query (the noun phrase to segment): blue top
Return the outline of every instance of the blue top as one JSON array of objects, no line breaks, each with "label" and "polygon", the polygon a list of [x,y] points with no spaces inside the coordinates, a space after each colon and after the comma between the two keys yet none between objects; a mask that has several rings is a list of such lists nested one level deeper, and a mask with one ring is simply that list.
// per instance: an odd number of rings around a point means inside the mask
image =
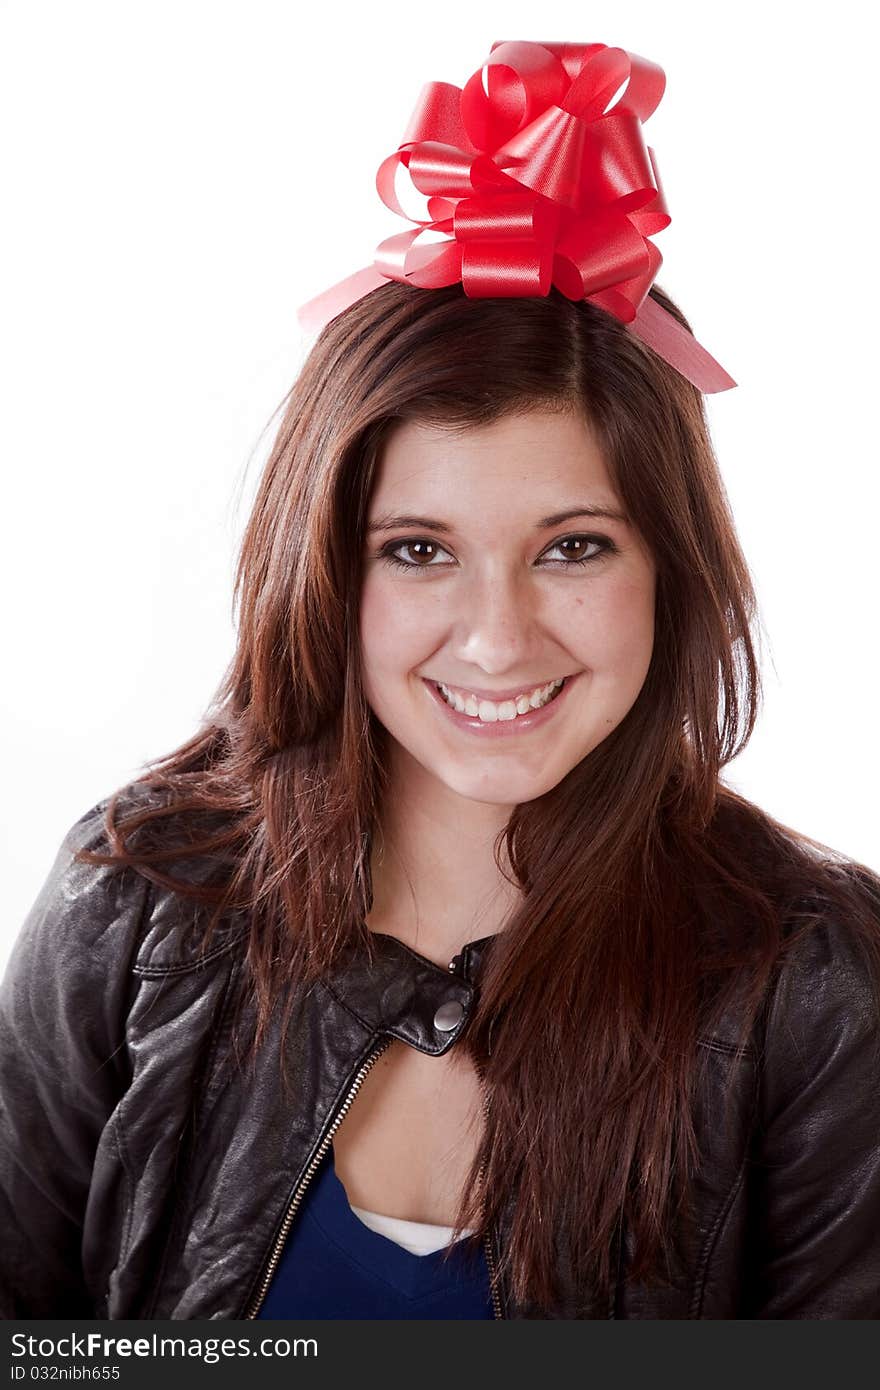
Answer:
[{"label": "blue top", "polygon": [[481,1247],[478,1258],[469,1257],[458,1241],[448,1262],[444,1264],[442,1250],[418,1256],[365,1225],[352,1210],[343,1184],[335,1173],[332,1144],[310,1181],[258,1317],[266,1319],[482,1319],[494,1317],[485,1252]]}]

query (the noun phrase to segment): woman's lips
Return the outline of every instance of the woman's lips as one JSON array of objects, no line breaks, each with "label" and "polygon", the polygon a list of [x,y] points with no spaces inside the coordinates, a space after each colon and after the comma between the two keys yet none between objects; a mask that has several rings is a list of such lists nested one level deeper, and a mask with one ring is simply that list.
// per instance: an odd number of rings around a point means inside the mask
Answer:
[{"label": "woman's lips", "polygon": [[533,730],[550,721],[560,705],[565,702],[570,688],[581,673],[566,677],[560,690],[547,704],[511,719],[485,723],[477,717],[461,713],[447,703],[435,683],[423,678],[423,684],[442,713],[457,728],[478,737],[515,737]]}]

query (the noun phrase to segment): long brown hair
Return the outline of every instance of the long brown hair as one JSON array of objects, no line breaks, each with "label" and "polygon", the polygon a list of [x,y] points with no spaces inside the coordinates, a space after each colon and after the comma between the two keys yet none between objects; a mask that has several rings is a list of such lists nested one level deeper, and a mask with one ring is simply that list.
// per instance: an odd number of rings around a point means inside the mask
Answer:
[{"label": "long brown hair", "polygon": [[[111,855],[82,854],[94,862],[131,864],[156,882],[213,907],[204,942],[227,909],[249,913],[248,971],[255,1055],[280,1000],[288,1024],[294,991],[318,978],[355,937],[369,949],[369,846],[384,792],[387,735],[364,700],[358,660],[358,608],[368,503],[383,443],[395,422],[418,419],[464,429],[535,407],[583,410],[599,434],[611,479],[658,565],[655,645],[644,687],[624,720],[551,791],[516,808],[494,847],[499,869],[504,845],[523,898],[488,955],[466,1041],[483,1072],[492,1104],[456,1226],[484,1232],[516,1195],[502,1265],[519,1300],[549,1309],[557,1296],[555,1237],[564,1228],[579,1285],[607,1296],[613,1284],[612,1249],[624,1216],[635,1241],[634,1276],[657,1277],[688,1208],[689,1181],[699,1157],[692,1111],[698,1043],[736,996],[745,1041],[801,903],[830,900],[846,911],[880,976],[877,922],[843,856],[778,822],[719,781],[720,770],[747,744],[759,709],[760,677],[754,642],[755,596],[712,449],[701,394],[607,313],[552,291],[546,298],[470,299],[458,285],[427,292],[392,282],[367,295],[324,328],[289,394],[242,543],[236,578],[238,648],[199,733],[140,777],[153,798],[118,821],[116,798],[106,813]],[[211,869],[196,876],[165,872],[195,857]],[[682,313],[656,285],[651,295],[687,327]]]}]

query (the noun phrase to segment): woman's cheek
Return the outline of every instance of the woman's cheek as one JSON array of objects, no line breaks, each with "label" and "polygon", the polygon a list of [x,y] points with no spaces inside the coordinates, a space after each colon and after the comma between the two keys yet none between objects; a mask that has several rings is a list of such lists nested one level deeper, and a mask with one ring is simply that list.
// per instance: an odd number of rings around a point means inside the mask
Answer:
[{"label": "woman's cheek", "polygon": [[362,653],[365,669],[380,669],[402,674],[425,661],[432,653],[434,634],[442,634],[448,606],[440,598],[414,592],[417,579],[413,584],[385,582],[378,578],[366,581],[362,592],[360,619]]},{"label": "woman's cheek", "polygon": [[639,689],[647,673],[654,645],[655,601],[653,584],[642,578],[641,582],[621,582],[608,588],[600,600],[591,607],[589,619],[584,622],[584,643],[595,659],[595,666]]}]

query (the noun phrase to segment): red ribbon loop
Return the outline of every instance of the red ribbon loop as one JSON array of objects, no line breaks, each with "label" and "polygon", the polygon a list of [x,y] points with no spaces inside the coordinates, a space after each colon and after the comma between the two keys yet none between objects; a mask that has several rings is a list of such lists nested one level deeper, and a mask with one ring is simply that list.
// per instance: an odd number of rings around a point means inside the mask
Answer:
[{"label": "red ribbon loop", "polygon": [[[379,165],[375,185],[384,204],[415,226],[382,242],[376,250],[373,277],[362,270],[301,308],[299,318],[304,327],[317,327],[389,277],[427,289],[460,281],[468,297],[547,295],[553,285],[570,299],[587,299],[618,318],[703,391],[722,390],[737,384],[692,336],[647,296],[663,258],[649,238],[671,222],[652,150],[644,144],[642,126],[664,95],[665,76],[660,66],[622,49],[609,46],[508,41],[493,44],[489,57],[461,89],[446,83],[425,83],[399,148]],[[402,164],[416,189],[428,198],[428,218],[410,217],[398,200],[394,175]],[[418,244],[419,237],[429,230],[436,239]]]}]

